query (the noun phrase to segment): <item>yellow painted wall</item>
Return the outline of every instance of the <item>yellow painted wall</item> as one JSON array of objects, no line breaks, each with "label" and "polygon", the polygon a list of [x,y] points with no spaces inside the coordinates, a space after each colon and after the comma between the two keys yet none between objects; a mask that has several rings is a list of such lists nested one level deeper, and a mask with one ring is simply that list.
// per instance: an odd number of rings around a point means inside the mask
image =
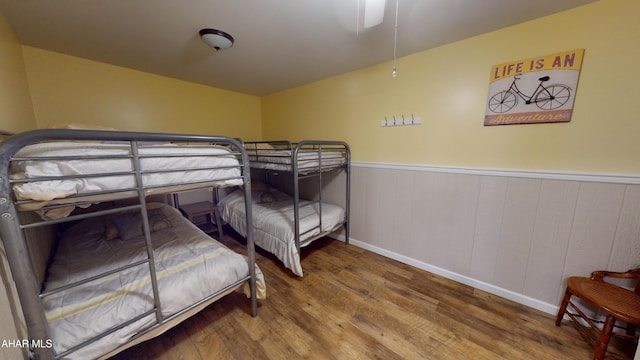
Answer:
[{"label": "yellow painted wall", "polygon": [[28,86],[21,45],[2,14],[0,12],[0,129],[5,131],[18,132],[34,128],[36,124]]},{"label": "yellow painted wall", "polygon": [[[353,159],[357,161],[475,167],[640,174],[640,70],[639,25],[640,1],[616,0],[602,0],[592,4],[398,59],[398,77],[391,78],[392,63],[382,64],[263,97],[262,102],[263,135],[265,139],[286,138],[294,141],[311,138],[347,140],[352,147]],[[512,61],[581,48],[586,49],[571,123],[493,126],[483,127],[491,66]],[[383,118],[402,115],[422,117],[423,125],[382,128],[379,123]]]},{"label": "yellow painted wall", "polygon": [[[21,46],[18,40],[1,13],[0,14],[0,129],[12,132],[18,132],[33,129],[36,123],[28,87]],[[8,265],[4,250],[4,246],[0,243],[0,325],[0,340],[17,339],[26,339],[26,332],[23,325],[22,317],[19,311],[19,305],[15,288]],[[27,358],[26,352],[17,347],[0,349],[0,360]]]},{"label": "yellow painted wall", "polygon": [[56,124],[77,123],[106,126],[129,131],[147,131],[222,135],[242,138],[246,140],[259,140],[261,135],[260,97],[252,96],[173,79],[30,47],[24,46],[23,51],[38,127],[48,127]]}]

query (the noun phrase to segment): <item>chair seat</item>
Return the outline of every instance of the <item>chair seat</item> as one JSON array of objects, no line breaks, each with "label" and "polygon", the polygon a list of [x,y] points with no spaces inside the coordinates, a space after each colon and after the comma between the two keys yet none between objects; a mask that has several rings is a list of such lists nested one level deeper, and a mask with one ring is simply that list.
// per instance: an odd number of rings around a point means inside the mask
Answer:
[{"label": "chair seat", "polygon": [[[636,325],[640,325],[640,281],[640,268],[629,270],[625,272],[617,272],[602,270],[592,272],[591,277],[570,277],[567,281],[567,287],[556,318],[555,326],[560,326],[565,315],[578,325],[585,321],[593,331],[597,337],[593,337],[591,333],[583,326],[578,326],[578,329],[595,348],[593,360],[601,360],[605,358],[609,340],[614,336],[629,340],[637,340]],[[601,328],[581,310],[577,303],[570,301],[573,295],[590,303],[607,314]],[[628,279],[637,283],[632,291],[603,280],[606,278]],[[627,323],[626,334],[614,333],[613,330],[618,319]]]},{"label": "chair seat", "polygon": [[591,278],[583,277],[569,277],[567,285],[573,294],[604,310],[618,319],[631,323],[640,325],[640,297],[631,291],[625,289],[610,283],[592,280]]}]

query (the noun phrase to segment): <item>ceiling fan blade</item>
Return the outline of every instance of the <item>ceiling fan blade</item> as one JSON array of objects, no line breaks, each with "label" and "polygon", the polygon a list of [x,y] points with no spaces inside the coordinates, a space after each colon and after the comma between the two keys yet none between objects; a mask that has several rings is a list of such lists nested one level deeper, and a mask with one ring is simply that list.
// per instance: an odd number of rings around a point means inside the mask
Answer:
[{"label": "ceiling fan blade", "polygon": [[383,22],[385,6],[386,0],[365,0],[364,18],[364,22],[363,24],[364,28],[368,28],[376,26]]}]

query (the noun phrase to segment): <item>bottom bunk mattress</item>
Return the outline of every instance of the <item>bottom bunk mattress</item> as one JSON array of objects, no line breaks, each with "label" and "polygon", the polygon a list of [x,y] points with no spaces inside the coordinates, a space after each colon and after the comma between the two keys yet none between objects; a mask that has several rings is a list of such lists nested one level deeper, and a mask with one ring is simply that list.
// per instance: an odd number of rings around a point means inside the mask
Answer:
[{"label": "bottom bunk mattress", "polygon": [[[259,187],[259,189],[252,189],[252,208],[254,231],[254,241],[256,245],[273,254],[289,269],[295,274],[302,277],[303,273],[298,250],[295,243],[295,231],[293,198],[287,194],[270,187]],[[345,211],[341,206],[325,203],[321,203],[322,221],[322,226],[320,230],[320,203],[300,200],[299,207],[300,248],[306,246],[320,234],[336,230],[344,223]],[[243,236],[246,236],[246,218],[245,213],[244,190],[238,189],[222,198],[219,204],[222,219]]]},{"label": "bottom bunk mattress", "polygon": [[[154,204],[148,211],[151,238],[153,245],[161,311],[164,318],[174,314],[215,294],[227,292],[245,284],[249,276],[249,267],[246,257],[231,250],[205,234],[187,220],[175,209],[163,204]],[[72,288],[53,293],[44,297],[42,302],[49,325],[51,339],[56,355],[64,352],[120,324],[155,308],[148,263],[143,263]],[[83,220],[67,229],[62,235],[44,285],[45,292],[137,262],[146,258],[145,238],[142,232],[139,212],[133,213],[121,213]],[[156,315],[152,313],[123,328],[96,340],[65,358],[95,358],[109,352],[127,342],[139,332],[156,324]],[[265,287],[263,275],[256,266],[258,297],[265,297]]]}]

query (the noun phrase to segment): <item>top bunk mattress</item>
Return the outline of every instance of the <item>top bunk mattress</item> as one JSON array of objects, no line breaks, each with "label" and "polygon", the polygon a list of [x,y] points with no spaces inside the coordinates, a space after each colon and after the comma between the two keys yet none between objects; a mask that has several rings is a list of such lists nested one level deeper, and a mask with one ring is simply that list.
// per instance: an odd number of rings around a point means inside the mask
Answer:
[{"label": "top bunk mattress", "polygon": [[[136,196],[137,189],[136,167],[134,157],[139,158],[139,162],[142,186],[146,195],[157,193],[176,192],[205,186],[216,187],[239,185],[243,183],[238,157],[225,147],[218,146],[186,145],[178,145],[170,143],[139,145],[135,152],[129,142],[113,142],[56,141],[32,144],[21,149],[14,156],[10,169],[10,177],[15,198],[20,202],[19,210],[35,210],[47,206],[56,206],[81,202],[92,203],[120,198]],[[62,207],[47,212],[45,217],[56,218],[67,216],[74,207]]]},{"label": "top bunk mattress", "polygon": [[306,140],[297,144],[293,144],[287,141],[263,142],[251,142],[245,143],[245,148],[247,152],[251,167],[256,168],[279,171],[286,171],[290,172],[294,171],[294,163],[297,168],[297,172],[301,174],[332,170],[343,166],[349,162],[349,149],[346,143],[334,141],[318,141]]},{"label": "top bunk mattress", "polygon": [[346,159],[341,151],[319,151],[311,150],[298,152],[296,160],[291,150],[277,150],[275,151],[262,151],[258,154],[249,154],[249,158],[251,167],[271,170],[286,171],[293,171],[293,162],[297,160],[298,172],[303,174],[320,170],[325,171],[337,168],[345,164]]}]

